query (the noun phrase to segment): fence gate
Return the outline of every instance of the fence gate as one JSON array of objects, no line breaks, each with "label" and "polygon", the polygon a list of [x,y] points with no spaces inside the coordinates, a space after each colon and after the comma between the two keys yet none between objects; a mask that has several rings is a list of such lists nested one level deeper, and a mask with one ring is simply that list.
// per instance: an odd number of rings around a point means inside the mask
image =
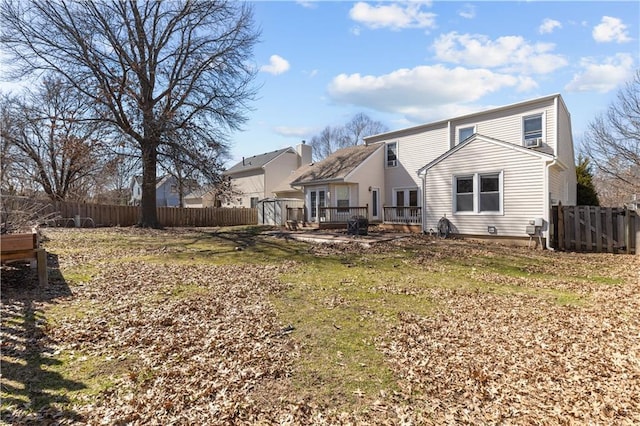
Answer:
[{"label": "fence gate", "polygon": [[593,206],[559,206],[552,206],[551,219],[552,242],[554,249],[583,252],[635,253],[637,249],[636,234],[640,231],[638,223],[638,215],[636,211],[623,208],[609,208]]}]

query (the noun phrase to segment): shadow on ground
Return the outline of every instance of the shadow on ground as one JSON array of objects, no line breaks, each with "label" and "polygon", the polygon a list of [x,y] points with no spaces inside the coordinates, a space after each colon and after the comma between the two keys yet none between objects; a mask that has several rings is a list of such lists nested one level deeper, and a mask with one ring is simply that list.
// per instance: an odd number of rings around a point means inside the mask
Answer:
[{"label": "shadow on ground", "polygon": [[72,411],[60,408],[68,405],[69,399],[65,396],[66,392],[86,388],[83,383],[69,380],[50,368],[61,363],[50,344],[46,331],[47,319],[44,312],[44,308],[58,299],[71,296],[71,291],[59,269],[58,259],[55,254],[48,254],[48,265],[49,279],[47,285],[39,286],[36,270],[29,267],[29,263],[17,262],[2,266],[0,273],[1,290],[1,354],[2,366],[1,389],[2,401],[0,418],[9,424],[65,424],[83,420],[78,414]]}]

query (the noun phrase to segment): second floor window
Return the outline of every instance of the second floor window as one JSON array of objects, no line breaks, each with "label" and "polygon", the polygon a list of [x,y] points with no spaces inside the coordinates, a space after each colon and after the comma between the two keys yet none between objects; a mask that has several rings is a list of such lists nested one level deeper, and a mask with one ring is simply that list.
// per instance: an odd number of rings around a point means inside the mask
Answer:
[{"label": "second floor window", "polygon": [[469,127],[461,128],[458,131],[458,143],[460,143],[467,139],[475,133],[475,129],[474,125]]},{"label": "second floor window", "polygon": [[523,139],[526,147],[528,141],[541,140],[543,133],[543,125],[542,114],[532,116],[524,117],[523,122]]},{"label": "second floor window", "polygon": [[393,143],[388,143],[386,149],[386,163],[387,167],[396,167],[397,165],[397,142],[391,142]]}]

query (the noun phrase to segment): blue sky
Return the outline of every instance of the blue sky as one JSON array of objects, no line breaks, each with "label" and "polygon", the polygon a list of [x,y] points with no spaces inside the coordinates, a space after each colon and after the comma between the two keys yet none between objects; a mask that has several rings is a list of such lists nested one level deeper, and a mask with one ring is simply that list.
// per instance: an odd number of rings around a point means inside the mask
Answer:
[{"label": "blue sky", "polygon": [[254,19],[263,32],[255,53],[260,92],[244,131],[232,135],[230,166],[245,157],[295,145],[304,139],[308,141],[326,126],[343,125],[358,112],[363,112],[393,130],[561,92],[572,116],[574,142],[578,145],[589,122],[613,101],[618,91],[640,66],[640,2],[511,1],[491,2],[428,2],[256,1],[254,5]]}]

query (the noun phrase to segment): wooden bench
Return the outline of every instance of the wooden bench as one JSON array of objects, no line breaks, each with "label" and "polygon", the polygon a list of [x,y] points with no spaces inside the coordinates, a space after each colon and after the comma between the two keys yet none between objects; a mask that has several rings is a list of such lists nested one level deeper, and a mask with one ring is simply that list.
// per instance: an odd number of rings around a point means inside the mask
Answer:
[{"label": "wooden bench", "polygon": [[6,263],[19,260],[31,260],[34,267],[34,261],[37,268],[39,284],[44,285],[48,283],[47,262],[47,257],[45,249],[39,247],[39,241],[37,232],[29,233],[7,234],[0,235],[0,251],[1,263]]}]

